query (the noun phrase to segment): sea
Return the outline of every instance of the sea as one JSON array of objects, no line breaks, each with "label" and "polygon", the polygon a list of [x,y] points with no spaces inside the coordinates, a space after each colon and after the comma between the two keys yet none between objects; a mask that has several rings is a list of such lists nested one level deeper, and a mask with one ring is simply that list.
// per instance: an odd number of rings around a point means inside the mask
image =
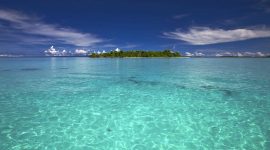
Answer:
[{"label": "sea", "polygon": [[71,57],[25,57],[20,58],[0,58],[0,150],[7,150],[38,149],[45,150],[151,150],[171,150],[242,149],[253,150],[270,149],[270,58],[103,58]]}]

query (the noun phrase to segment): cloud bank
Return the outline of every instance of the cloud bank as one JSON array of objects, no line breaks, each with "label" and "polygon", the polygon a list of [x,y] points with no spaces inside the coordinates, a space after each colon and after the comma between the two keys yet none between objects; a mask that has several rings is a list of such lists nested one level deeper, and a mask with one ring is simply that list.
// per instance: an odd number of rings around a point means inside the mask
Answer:
[{"label": "cloud bank", "polygon": [[[35,45],[38,41],[40,45],[46,41],[52,41],[50,40],[56,41],[63,44],[67,44],[75,46],[92,46],[96,44],[104,41],[103,39],[99,38],[92,34],[80,32],[70,28],[60,27],[62,26],[51,24],[45,23],[39,18],[35,16],[31,16],[24,14],[24,13],[12,10],[0,10],[0,21],[5,23],[4,25],[3,23],[1,28],[6,28],[0,32],[5,32],[5,35],[12,37],[14,37],[14,36],[22,41],[25,41],[30,38],[31,40],[28,40],[32,45],[31,41],[32,41]],[[21,34],[19,35],[17,37],[17,34]]]},{"label": "cloud bank", "polygon": [[53,47],[55,46],[51,46],[49,49],[44,51],[46,57],[47,56],[71,56],[72,54],[72,53],[70,50],[69,52],[65,50],[59,51],[61,50],[57,50]]},{"label": "cloud bank", "polygon": [[89,51],[82,49],[77,49],[74,51],[60,50],[56,50],[58,49],[54,48],[54,46],[51,46],[50,48],[44,51],[45,56],[86,56],[88,55],[90,51]]},{"label": "cloud bank", "polygon": [[[90,54],[95,53],[99,54],[104,53],[108,53],[104,50],[90,50],[80,49],[70,50],[68,51],[64,49],[65,50],[59,50],[57,49],[53,46],[52,46],[46,50],[45,50],[42,52],[46,55],[44,56],[88,56]],[[118,48],[114,49],[116,50],[111,50],[107,52],[114,51],[118,52],[121,50]]]},{"label": "cloud bank", "polygon": [[236,57],[266,57],[270,56],[270,55],[269,53],[265,53],[261,52],[257,51],[259,52],[230,52],[216,53],[216,55],[214,56],[219,57],[227,57],[225,56],[229,57],[233,57],[231,56]]},{"label": "cloud bank", "polygon": [[166,38],[184,41],[192,45],[201,45],[214,44],[228,42],[240,41],[249,39],[260,38],[270,37],[270,29],[262,28],[243,28],[227,30],[223,29],[214,29],[207,27],[192,27],[186,32],[180,31],[182,30],[178,30],[171,32],[164,32],[163,34]]},{"label": "cloud bank", "polygon": [[270,55],[270,53],[262,52],[259,51],[255,52],[247,52],[249,51],[243,52],[235,52],[223,51],[224,52],[207,53],[209,52],[204,53],[200,52],[193,52],[195,53],[190,52],[186,52],[185,51],[184,56],[191,57],[206,57],[204,56],[209,57],[269,57]]}]

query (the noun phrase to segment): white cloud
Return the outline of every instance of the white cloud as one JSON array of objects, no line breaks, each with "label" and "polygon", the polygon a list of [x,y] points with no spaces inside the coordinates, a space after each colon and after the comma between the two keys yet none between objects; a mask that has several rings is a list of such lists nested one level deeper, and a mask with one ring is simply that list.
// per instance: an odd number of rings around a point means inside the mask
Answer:
[{"label": "white cloud", "polygon": [[195,55],[189,52],[185,52],[185,56],[192,57],[190,56],[194,56]]},{"label": "white cloud", "polygon": [[191,57],[194,56],[199,57],[206,56],[204,53],[200,52],[196,52],[192,53],[188,52],[185,52],[185,56]]},{"label": "white cloud", "polygon": [[215,56],[220,57],[228,56],[239,57],[263,57],[270,56],[270,55],[269,53],[257,52],[218,52],[220,53],[216,53]]},{"label": "white cloud", "polygon": [[217,53],[219,54],[214,55],[217,57],[222,57],[224,55]]},{"label": "white cloud", "polygon": [[57,50],[53,47],[55,46],[51,46],[49,49],[44,51],[45,55],[48,56],[69,56],[73,54],[70,52],[65,51],[67,50],[61,50],[63,51]]},{"label": "white cloud", "polygon": [[74,53],[76,54],[74,55],[85,55],[89,52],[86,50],[80,49],[76,49]]},{"label": "white cloud", "polygon": [[267,56],[261,52],[257,52],[256,55],[258,56],[262,56],[260,57]]},{"label": "white cloud", "polygon": [[204,56],[206,55],[200,52],[195,52],[194,55],[197,56],[202,57],[200,56]]},{"label": "white cloud", "polygon": [[241,57],[245,56],[242,54],[243,53],[237,52],[236,56]]},{"label": "white cloud", "polygon": [[48,56],[86,56],[89,52],[89,51],[82,49],[77,49],[73,51],[68,51],[64,49],[65,50],[58,50],[55,48],[53,47],[55,46],[51,46],[50,48],[44,51],[45,55]]},{"label": "white cloud", "polygon": [[214,51],[212,52],[204,51],[202,54],[201,49],[200,51],[196,51],[192,53],[193,52],[186,52],[185,51],[184,56],[193,57],[206,57],[204,56],[209,57],[269,57],[270,55],[270,53],[266,52],[254,51],[256,52],[244,51],[222,51],[222,50],[214,52]]},{"label": "white cloud", "polygon": [[35,17],[33,18],[30,17],[26,15],[13,10],[0,10],[0,19],[9,21],[11,22],[22,23],[27,20],[36,19]]},{"label": "white cloud", "polygon": [[177,30],[173,32],[164,32],[163,35],[167,38],[184,41],[190,44],[195,45],[203,45],[220,43],[238,41],[257,38],[261,38],[270,37],[270,29],[264,28],[243,28],[227,30],[223,29],[214,29],[207,27],[191,27],[188,32],[182,32],[184,31]]},{"label": "white cloud", "polygon": [[49,49],[44,51],[45,54],[50,55],[54,55],[52,56],[56,55],[59,55],[59,51],[58,51],[53,47],[55,46],[51,46]]},{"label": "white cloud", "polygon": [[[16,31],[16,33],[24,34],[34,36],[41,36],[41,41],[51,39],[51,40],[55,40],[63,44],[68,44],[76,46],[91,46],[104,41],[103,39],[96,37],[96,36],[89,33],[83,33],[70,28],[66,28],[58,26],[59,25],[49,24],[45,23],[35,16],[30,16],[23,13],[12,10],[0,10],[0,20],[10,23],[10,25],[5,27],[7,27],[10,31]],[[23,38],[20,40],[25,41]]]},{"label": "white cloud", "polygon": [[7,54],[0,54],[0,57],[23,57],[23,55],[19,55]]}]

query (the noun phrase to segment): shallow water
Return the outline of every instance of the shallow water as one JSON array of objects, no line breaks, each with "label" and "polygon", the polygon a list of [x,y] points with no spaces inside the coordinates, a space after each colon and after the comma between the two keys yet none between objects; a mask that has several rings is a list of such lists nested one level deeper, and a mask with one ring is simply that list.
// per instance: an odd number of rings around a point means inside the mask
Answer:
[{"label": "shallow water", "polygon": [[270,59],[266,58],[201,58],[179,59],[147,59],[143,58],[133,59],[101,59],[79,58],[0,58],[0,149],[91,149],[105,150],[114,149],[202,149],[270,149]]}]

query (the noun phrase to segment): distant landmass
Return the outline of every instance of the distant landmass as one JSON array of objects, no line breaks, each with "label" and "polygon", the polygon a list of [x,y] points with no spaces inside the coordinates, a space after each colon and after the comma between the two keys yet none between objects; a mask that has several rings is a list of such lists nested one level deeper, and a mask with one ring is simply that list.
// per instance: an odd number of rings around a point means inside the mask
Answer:
[{"label": "distant landmass", "polygon": [[[124,49],[126,50],[120,50],[119,48],[107,50],[103,49],[80,49],[70,50],[72,49],[67,50],[63,49],[61,50],[57,49],[53,46],[52,46],[48,49],[43,51],[45,55],[45,56],[62,57],[90,57],[94,58],[103,57],[194,57],[200,57],[198,58],[205,57],[210,57],[225,58],[229,57],[240,58],[265,58],[270,57],[270,53],[269,52],[257,51],[252,52],[250,51],[229,51],[221,50],[217,52],[213,52],[195,51],[189,51],[181,50],[182,53],[168,49],[163,51],[152,50],[130,50]],[[3,54],[0,53],[0,57],[23,57],[23,55]]]},{"label": "distant landmass", "polygon": [[111,58],[118,57],[181,57],[181,54],[179,52],[171,51],[173,50],[156,51],[151,51],[137,50],[125,51],[115,50],[117,51],[113,51],[105,53],[93,53],[89,55],[89,57],[94,58],[107,57]]}]

